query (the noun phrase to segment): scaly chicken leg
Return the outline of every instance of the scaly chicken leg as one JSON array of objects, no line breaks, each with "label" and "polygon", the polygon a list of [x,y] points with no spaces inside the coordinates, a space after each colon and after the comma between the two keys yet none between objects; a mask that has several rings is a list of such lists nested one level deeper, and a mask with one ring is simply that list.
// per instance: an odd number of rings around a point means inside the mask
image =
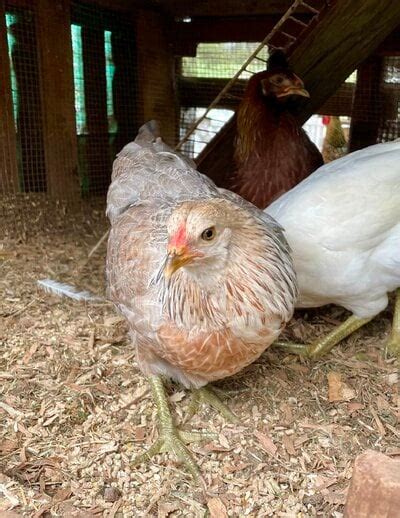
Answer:
[{"label": "scaly chicken leg", "polygon": [[387,352],[391,355],[400,358],[400,287],[396,291],[396,295],[394,312],[391,335],[387,344],[386,347]]},{"label": "scaly chicken leg", "polygon": [[184,443],[193,442],[197,442],[203,440],[214,440],[218,435],[210,432],[188,432],[179,430],[174,423],[169,407],[162,380],[160,376],[150,376],[149,381],[154,401],[157,407],[158,414],[159,436],[153,445],[143,454],[139,455],[133,459],[133,466],[137,465],[148,460],[156,454],[164,452],[173,452],[195,479],[199,479],[200,471],[192,455],[186,447]]},{"label": "scaly chicken leg", "polygon": [[192,418],[197,412],[201,403],[208,403],[225,418],[229,422],[234,424],[239,422],[239,420],[231,411],[220,399],[213,389],[207,386],[196,390],[192,390],[192,399],[187,412],[185,419],[186,422]]},{"label": "scaly chicken leg", "polygon": [[275,342],[274,345],[286,350],[292,352],[311,358],[317,358],[322,356],[327,353],[342,340],[364,325],[369,322],[372,318],[361,319],[353,315],[352,315],[342,324],[337,327],[323,338],[311,344],[307,345],[287,342]]}]

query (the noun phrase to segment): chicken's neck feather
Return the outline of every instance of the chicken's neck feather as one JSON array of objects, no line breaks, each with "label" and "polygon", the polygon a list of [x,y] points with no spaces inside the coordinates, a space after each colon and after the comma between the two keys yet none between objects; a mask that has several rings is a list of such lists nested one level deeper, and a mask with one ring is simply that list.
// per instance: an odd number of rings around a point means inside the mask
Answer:
[{"label": "chicken's neck feather", "polygon": [[280,105],[273,101],[267,102],[260,99],[249,99],[241,105],[238,114],[237,128],[238,133],[236,142],[235,159],[238,167],[240,167],[254,154],[260,157],[264,156],[268,156],[279,140],[281,135],[285,135],[285,139],[289,138],[300,145],[304,145],[304,138],[303,133],[296,119],[284,105]]},{"label": "chicken's neck feather", "polygon": [[323,163],[321,154],[305,133],[288,107],[272,102],[268,104],[260,99],[251,102],[243,102],[239,110],[237,122],[238,132],[235,153],[237,169],[228,177],[223,186],[237,193],[263,210],[275,199],[301,181]]},{"label": "chicken's neck feather", "polygon": [[[279,317],[279,321],[286,321],[291,318],[293,301],[296,296],[296,286],[290,257],[284,252],[282,243],[273,231],[263,229],[256,235],[248,236],[246,232],[240,233],[232,240],[227,263],[220,268],[212,272],[213,283],[208,282],[204,283],[202,277],[198,278],[184,268],[177,272],[163,289],[163,305],[169,318],[181,327],[197,332],[235,325],[257,329],[265,327],[265,320],[274,315]],[[204,276],[210,270],[206,269]],[[242,243],[246,243],[245,249]]]}]

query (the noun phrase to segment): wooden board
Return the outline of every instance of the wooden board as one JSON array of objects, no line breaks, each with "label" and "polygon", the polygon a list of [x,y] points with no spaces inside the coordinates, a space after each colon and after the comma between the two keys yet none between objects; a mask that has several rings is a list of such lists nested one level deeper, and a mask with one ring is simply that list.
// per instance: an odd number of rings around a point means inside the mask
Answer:
[{"label": "wooden board", "polygon": [[[179,100],[182,107],[208,107],[226,84],[226,79],[182,77],[178,80],[179,94]],[[352,109],[353,98],[355,87],[354,83],[343,83],[335,93],[318,109],[317,113],[328,115],[351,115]],[[247,81],[239,79],[230,92],[235,97],[227,97],[222,99],[217,108],[236,109],[246,87]]]},{"label": "wooden board", "polygon": [[[198,44],[202,42],[210,43],[229,42],[258,42],[262,41],[280,19],[280,15],[256,15],[258,16],[204,17],[193,18],[189,24],[182,21],[175,21],[172,33],[174,49],[175,54],[179,56],[195,56]],[[297,18],[304,22],[308,21],[311,16],[298,14]]]},{"label": "wooden board", "polygon": [[47,182],[47,191],[52,197],[59,198],[75,197],[79,192],[76,127],[75,129],[74,93],[70,17],[70,2],[66,0],[37,0],[37,32],[40,56],[42,100],[42,111],[44,120],[43,133]]},{"label": "wooden board", "polygon": [[104,49],[104,29],[82,25],[82,44],[84,79],[87,135],[79,137],[83,141],[85,168],[87,172],[88,192],[95,194],[103,194],[107,191],[111,175],[111,162],[109,154],[109,142],[107,108],[106,65]]},{"label": "wooden board", "polygon": [[371,56],[358,68],[358,77],[353,106],[353,110],[350,131],[349,150],[354,151],[375,144],[376,145],[381,118],[385,104],[380,88],[383,71],[383,58],[380,56]]},{"label": "wooden board", "polygon": [[138,105],[142,111],[140,118],[144,123],[154,118],[160,123],[162,136],[167,143],[171,145],[175,143],[178,130],[178,110],[174,79],[174,67],[175,63],[172,49],[169,44],[168,31],[168,18],[150,10],[141,10],[136,19],[136,32],[138,55]]},{"label": "wooden board", "polygon": [[[129,11],[138,8],[148,8],[159,9],[162,14],[179,17],[190,16],[217,16],[224,17],[229,16],[268,15],[283,14],[293,2],[291,0],[194,0],[190,1],[186,0],[86,0],[90,3],[104,7]],[[309,12],[305,8],[301,8],[300,11]],[[313,5],[313,0],[308,2]]]}]

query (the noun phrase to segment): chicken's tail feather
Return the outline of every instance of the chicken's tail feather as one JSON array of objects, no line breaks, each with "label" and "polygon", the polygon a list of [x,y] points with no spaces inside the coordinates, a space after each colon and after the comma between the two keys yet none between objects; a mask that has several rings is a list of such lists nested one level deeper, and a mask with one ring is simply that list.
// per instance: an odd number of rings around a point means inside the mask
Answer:
[{"label": "chicken's tail feather", "polygon": [[73,286],[68,284],[55,281],[51,279],[43,279],[37,281],[38,286],[42,289],[48,293],[54,294],[60,297],[65,297],[70,298],[77,301],[104,301],[104,298],[98,296],[93,294],[88,291],[84,290],[79,290]]},{"label": "chicken's tail feather", "polygon": [[154,139],[161,136],[160,131],[160,126],[157,120],[151,120],[141,126],[139,130],[139,135],[144,135],[146,134],[150,136]]}]

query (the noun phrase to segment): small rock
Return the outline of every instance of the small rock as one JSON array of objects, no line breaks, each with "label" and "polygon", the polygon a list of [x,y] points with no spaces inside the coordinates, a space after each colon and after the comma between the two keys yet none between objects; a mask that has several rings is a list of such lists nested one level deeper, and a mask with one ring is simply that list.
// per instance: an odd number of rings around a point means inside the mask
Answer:
[{"label": "small rock", "polygon": [[121,497],[121,493],[119,489],[115,487],[111,486],[105,486],[102,491],[104,500],[107,502],[116,502]]},{"label": "small rock", "polygon": [[372,517],[389,518],[399,516],[400,502],[400,461],[391,458],[383,454],[368,449],[367,451],[357,456],[354,464],[353,475],[346,502],[344,514],[344,518],[368,518]]}]

